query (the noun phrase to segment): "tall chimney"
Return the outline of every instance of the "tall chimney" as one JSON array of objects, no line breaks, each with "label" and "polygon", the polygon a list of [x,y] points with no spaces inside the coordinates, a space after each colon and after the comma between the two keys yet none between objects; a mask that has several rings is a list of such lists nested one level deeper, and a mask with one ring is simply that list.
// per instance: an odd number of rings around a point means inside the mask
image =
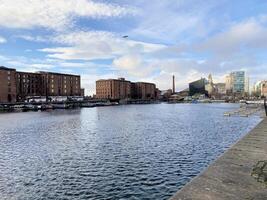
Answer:
[{"label": "tall chimney", "polygon": [[175,76],[173,74],[173,95],[175,92]]}]

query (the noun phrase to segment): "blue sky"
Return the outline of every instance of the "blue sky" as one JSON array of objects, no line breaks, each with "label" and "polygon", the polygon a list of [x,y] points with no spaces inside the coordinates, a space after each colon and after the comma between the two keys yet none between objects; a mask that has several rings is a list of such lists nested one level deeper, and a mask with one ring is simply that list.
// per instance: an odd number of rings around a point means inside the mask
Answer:
[{"label": "blue sky", "polygon": [[[258,80],[267,79],[267,0],[261,0],[163,0],[133,0],[33,0],[0,0],[0,65],[16,68],[22,71],[36,71],[45,70],[59,72],[79,74],[82,76],[82,86],[86,88],[86,93],[91,94],[95,92],[95,80],[102,78],[109,78],[124,77],[133,81],[151,81],[156,83],[160,89],[167,89],[171,87],[171,75],[176,74],[176,89],[184,89],[190,81],[206,76],[211,73],[216,81],[223,81],[226,73],[235,70],[246,70],[251,80],[251,85]],[[127,34],[129,38],[122,38]]]}]

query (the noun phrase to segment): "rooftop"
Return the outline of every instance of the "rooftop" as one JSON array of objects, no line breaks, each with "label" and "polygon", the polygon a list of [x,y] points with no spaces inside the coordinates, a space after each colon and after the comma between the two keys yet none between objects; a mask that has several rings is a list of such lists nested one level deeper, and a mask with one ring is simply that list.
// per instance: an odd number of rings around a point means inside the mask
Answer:
[{"label": "rooftop", "polygon": [[16,70],[12,68],[3,67],[5,66],[0,66],[0,70]]}]

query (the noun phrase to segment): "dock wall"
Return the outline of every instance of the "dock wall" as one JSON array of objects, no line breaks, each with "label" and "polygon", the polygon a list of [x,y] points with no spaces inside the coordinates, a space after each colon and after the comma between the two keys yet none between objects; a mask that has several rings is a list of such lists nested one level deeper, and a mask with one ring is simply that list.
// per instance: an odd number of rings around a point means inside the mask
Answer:
[{"label": "dock wall", "polygon": [[260,182],[251,176],[252,170],[259,161],[267,161],[267,117],[260,123],[254,129],[233,146],[213,163],[201,174],[195,178],[173,196],[170,200],[267,200],[267,183]]}]

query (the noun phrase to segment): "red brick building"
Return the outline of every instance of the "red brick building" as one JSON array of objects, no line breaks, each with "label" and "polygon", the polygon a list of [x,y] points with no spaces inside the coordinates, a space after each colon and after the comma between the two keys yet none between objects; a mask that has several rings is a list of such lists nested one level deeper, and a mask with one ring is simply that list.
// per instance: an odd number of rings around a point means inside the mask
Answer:
[{"label": "red brick building", "polygon": [[20,101],[24,101],[27,97],[42,96],[81,96],[82,89],[81,88],[81,80],[79,75],[74,75],[57,73],[49,72],[38,72],[34,73],[26,72],[18,72],[14,69],[4,67],[0,67],[0,103],[4,103]]},{"label": "red brick building", "polygon": [[36,73],[22,72],[16,72],[16,79],[17,97],[17,101],[23,101],[27,98],[25,97],[34,96],[44,96],[44,90],[45,84],[43,83],[41,74]]},{"label": "red brick building", "polygon": [[115,100],[131,98],[131,82],[124,79],[124,78],[120,78],[118,79],[114,79],[100,80],[96,81],[96,98],[101,99],[108,99]]},{"label": "red brick building", "polygon": [[140,82],[134,83],[135,86],[133,86],[137,89],[135,89],[136,93],[135,97],[138,99],[139,99],[145,100],[156,99],[156,85],[152,83]]},{"label": "red brick building", "polygon": [[123,78],[118,78],[120,79],[114,79],[100,80],[96,81],[96,98],[101,99],[119,100],[122,99],[141,99],[143,100],[156,99],[157,92],[156,89],[156,85],[152,83],[139,82],[137,83],[132,83],[128,81]]},{"label": "red brick building", "polygon": [[42,78],[43,94],[45,94],[45,96],[80,96],[81,94],[81,84],[80,76],[76,75],[65,74],[49,72],[38,72],[38,74],[40,74]]},{"label": "red brick building", "polygon": [[16,71],[17,70],[4,67],[1,66],[0,69],[0,102],[9,103],[17,102],[16,101]]}]

